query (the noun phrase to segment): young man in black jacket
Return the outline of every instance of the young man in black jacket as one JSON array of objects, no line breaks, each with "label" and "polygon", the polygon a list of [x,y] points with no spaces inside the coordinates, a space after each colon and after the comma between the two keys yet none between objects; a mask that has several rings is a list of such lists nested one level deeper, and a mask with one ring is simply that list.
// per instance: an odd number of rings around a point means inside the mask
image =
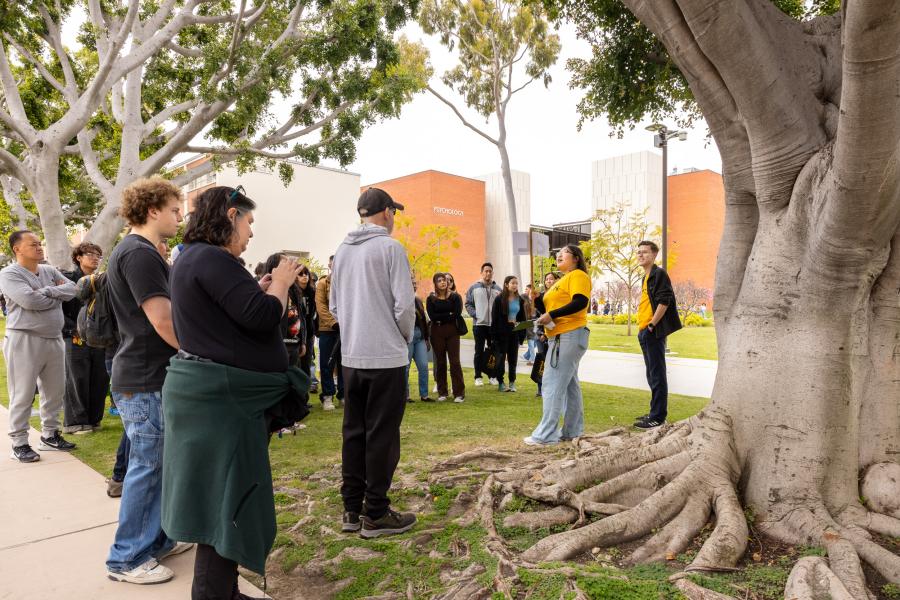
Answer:
[{"label": "young man in black jacket", "polygon": [[633,426],[642,429],[649,429],[663,425],[667,416],[667,398],[668,392],[665,359],[666,337],[682,327],[677,311],[676,300],[670,279],[665,270],[654,263],[659,251],[658,245],[651,241],[641,241],[638,246],[637,253],[638,264],[645,270],[638,313],[638,321],[639,329],[638,338],[644,358],[648,383],[651,389],[650,413],[637,419]]}]

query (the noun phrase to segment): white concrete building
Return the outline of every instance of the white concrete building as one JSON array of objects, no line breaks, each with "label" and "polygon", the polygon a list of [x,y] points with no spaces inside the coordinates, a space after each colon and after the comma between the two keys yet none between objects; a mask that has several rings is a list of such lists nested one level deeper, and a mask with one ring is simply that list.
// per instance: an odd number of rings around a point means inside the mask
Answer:
[{"label": "white concrete building", "polygon": [[661,224],[662,218],[662,158],[660,154],[649,151],[643,151],[592,162],[592,216],[599,210],[612,208],[622,201],[633,211],[639,211],[649,207],[648,218],[651,229]]},{"label": "white concrete building", "polygon": [[201,178],[185,188],[189,203],[204,189],[216,185],[243,186],[247,195],[257,203],[258,207],[254,214],[254,235],[243,257],[250,269],[274,252],[283,252],[302,257],[310,257],[325,265],[329,256],[333,254],[348,232],[355,228],[360,221],[355,207],[360,193],[360,174],[324,167],[313,167],[291,162],[294,169],[294,178],[286,187],[275,172],[266,171],[261,165],[255,171],[239,174],[234,166],[228,164],[218,171]]},{"label": "white concrete building", "polygon": [[[512,273],[512,250],[513,244],[509,224],[509,214],[503,178],[501,171],[474,178],[485,181],[485,225],[486,255],[494,267],[495,280],[501,283],[505,276]],[[516,214],[518,231],[528,232],[531,222],[531,199],[530,174],[513,169],[512,174],[514,193],[516,201]],[[527,279],[530,272],[529,256],[520,256],[520,274]]]}]

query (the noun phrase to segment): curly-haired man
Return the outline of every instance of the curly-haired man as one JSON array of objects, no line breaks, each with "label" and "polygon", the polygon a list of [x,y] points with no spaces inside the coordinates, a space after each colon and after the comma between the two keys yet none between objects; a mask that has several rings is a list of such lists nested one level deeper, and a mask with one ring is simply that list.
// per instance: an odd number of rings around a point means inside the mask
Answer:
[{"label": "curly-haired man", "polygon": [[161,484],[163,444],[162,390],[168,362],[178,347],[172,321],[168,280],[169,266],[155,248],[161,239],[175,236],[181,221],[182,194],[179,188],[162,177],[137,180],[124,190],[120,212],[132,229],[111,253],[107,275],[110,301],[117,323],[121,341],[112,363],[112,394],[131,444],[127,471],[123,485],[118,528],[106,563],[109,577],[115,580],[138,584],[160,583],[173,578],[173,572],[157,561],[190,548],[188,544],[177,544],[161,530]]}]

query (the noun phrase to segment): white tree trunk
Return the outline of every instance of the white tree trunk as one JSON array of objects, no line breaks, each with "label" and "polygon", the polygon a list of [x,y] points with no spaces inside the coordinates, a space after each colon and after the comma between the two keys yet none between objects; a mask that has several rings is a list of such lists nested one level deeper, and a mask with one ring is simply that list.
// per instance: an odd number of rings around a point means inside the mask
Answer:
[{"label": "white tree trunk", "polygon": [[33,175],[33,181],[30,187],[39,216],[47,250],[46,258],[49,263],[61,269],[71,269],[71,246],[66,228],[64,215],[61,206],[58,174],[59,156],[46,151],[32,157],[31,164],[34,170]]},{"label": "white tree trunk", "polygon": [[515,276],[521,283],[521,273],[520,256],[516,253],[514,240],[515,234],[518,230],[517,208],[512,178],[512,171],[506,143],[505,125],[502,118],[500,120],[500,128],[501,134],[497,145],[501,159],[501,170],[504,183],[505,193],[507,204],[507,209],[509,216],[509,224],[511,235],[509,252],[512,258],[512,267],[510,275]]}]

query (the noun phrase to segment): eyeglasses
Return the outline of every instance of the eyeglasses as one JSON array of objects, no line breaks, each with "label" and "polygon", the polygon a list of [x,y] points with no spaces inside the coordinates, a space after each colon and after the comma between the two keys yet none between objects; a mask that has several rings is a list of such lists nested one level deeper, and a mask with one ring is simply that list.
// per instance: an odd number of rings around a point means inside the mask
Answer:
[{"label": "eyeglasses", "polygon": [[100,258],[102,255],[98,253],[94,252],[86,252],[82,254],[82,256],[92,258]]},{"label": "eyeglasses", "polygon": [[389,211],[390,210],[392,215],[396,215],[397,209],[396,207],[389,207]]}]

